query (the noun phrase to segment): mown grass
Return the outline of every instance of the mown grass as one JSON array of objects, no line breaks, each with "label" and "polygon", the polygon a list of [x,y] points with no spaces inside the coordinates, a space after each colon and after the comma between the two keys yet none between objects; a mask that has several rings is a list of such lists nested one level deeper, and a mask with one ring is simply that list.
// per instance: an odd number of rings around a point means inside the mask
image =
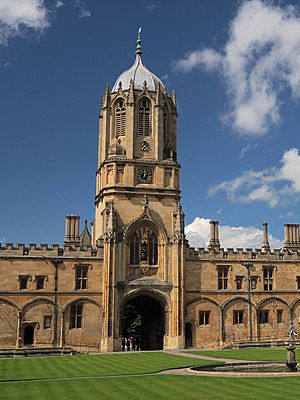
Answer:
[{"label": "mown grass", "polygon": [[[0,359],[0,400],[96,400],[100,399],[111,400],[188,400],[198,399],[203,400],[254,400],[262,398],[266,400],[289,400],[297,397],[300,390],[300,377],[231,378],[178,375],[142,375],[149,373],[154,373],[161,370],[215,362],[178,356],[170,354],[156,352],[150,353],[109,354],[93,356],[85,355],[54,357]],[[224,352],[231,357],[239,355],[239,358],[266,359],[281,359],[285,349],[244,349],[242,350],[208,351],[200,351],[203,354],[223,356]]]},{"label": "mown grass", "polygon": [[[247,348],[243,349],[218,350],[200,350],[184,351],[188,353],[213,357],[228,358],[246,360],[268,361],[277,360],[286,360],[287,354],[287,350],[284,348]],[[297,355],[297,349],[296,352]]]},{"label": "mown grass", "polygon": [[135,352],[136,353],[93,355],[84,355],[53,357],[36,357],[5,359],[0,359],[0,381],[37,379],[97,376],[105,376],[150,373],[159,371],[165,369],[186,367],[188,366],[212,363],[212,361],[201,360],[184,357],[158,352],[153,353]]},{"label": "mown grass", "polygon": [[300,381],[298,377],[286,378],[219,378],[169,375],[147,376],[142,375],[138,377],[104,378],[92,379],[78,378],[77,380],[55,381],[13,382],[0,383],[0,399],[11,400],[92,400],[100,399],[113,400],[195,400],[255,400],[259,399],[270,400],[290,400],[298,397],[300,386]]}]

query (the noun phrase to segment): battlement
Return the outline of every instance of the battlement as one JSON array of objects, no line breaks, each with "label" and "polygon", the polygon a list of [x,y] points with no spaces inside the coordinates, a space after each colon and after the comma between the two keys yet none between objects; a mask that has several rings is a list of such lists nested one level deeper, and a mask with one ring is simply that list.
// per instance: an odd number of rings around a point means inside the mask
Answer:
[{"label": "battlement", "polygon": [[231,248],[224,249],[224,248],[217,249],[215,248],[200,248],[196,249],[187,245],[187,250],[186,257],[187,261],[198,261],[202,259],[211,260],[217,260],[215,259],[235,261],[242,260],[249,261],[249,259],[254,260],[263,260],[273,261],[282,260],[295,262],[296,260],[300,263],[300,249],[292,249],[290,248],[266,250],[264,249],[254,249],[246,248],[248,249],[238,248],[235,249]]},{"label": "battlement", "polygon": [[19,243],[15,245],[12,243],[0,244],[0,258],[19,257],[25,258],[36,257],[46,258],[59,257],[73,258],[84,257],[90,258],[91,257],[99,258],[103,259],[103,243],[100,242],[97,246],[88,245],[84,246],[80,245],[66,244],[63,247],[58,244],[29,244]]}]

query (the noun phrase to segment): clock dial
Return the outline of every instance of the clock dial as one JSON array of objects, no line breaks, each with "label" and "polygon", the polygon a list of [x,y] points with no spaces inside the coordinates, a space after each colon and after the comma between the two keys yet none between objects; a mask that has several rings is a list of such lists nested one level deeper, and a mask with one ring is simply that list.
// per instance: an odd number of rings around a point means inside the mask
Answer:
[{"label": "clock dial", "polygon": [[152,183],[152,179],[153,173],[151,168],[146,167],[142,167],[137,169],[137,182],[139,183],[143,183],[148,184]]}]

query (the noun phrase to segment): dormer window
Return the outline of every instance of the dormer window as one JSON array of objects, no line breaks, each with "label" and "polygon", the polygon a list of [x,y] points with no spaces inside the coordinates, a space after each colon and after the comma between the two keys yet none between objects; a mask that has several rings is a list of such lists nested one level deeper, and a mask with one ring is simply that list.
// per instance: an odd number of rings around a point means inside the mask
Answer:
[{"label": "dormer window", "polygon": [[125,136],[126,128],[126,109],[125,100],[121,99],[117,101],[115,108],[115,136],[117,137],[121,136]]},{"label": "dormer window", "polygon": [[138,111],[138,135],[141,136],[150,136],[151,132],[150,122],[151,114],[151,105],[150,100],[146,99],[142,99],[139,104]]}]

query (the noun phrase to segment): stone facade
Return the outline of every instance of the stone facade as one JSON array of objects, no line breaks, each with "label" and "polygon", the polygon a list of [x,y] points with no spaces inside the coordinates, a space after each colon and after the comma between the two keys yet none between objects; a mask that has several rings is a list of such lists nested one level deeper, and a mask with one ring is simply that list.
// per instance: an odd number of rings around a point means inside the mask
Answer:
[{"label": "stone facade", "polygon": [[142,64],[139,38],[135,64],[119,77],[112,91],[107,87],[102,100],[100,110],[98,165],[96,177],[95,217],[91,236],[86,225],[79,235],[79,216],[67,216],[64,246],[8,244],[0,248],[0,348],[41,347],[71,347],[81,351],[108,351],[121,350],[122,316],[124,306],[129,304],[141,311],[145,348],[181,349],[185,346],[208,347],[222,347],[241,342],[287,340],[290,320],[294,320],[296,331],[300,323],[300,252],[299,225],[293,224],[285,225],[285,244],[283,249],[271,250],[268,241],[267,223],[263,224],[262,249],[223,249],[219,241],[218,221],[211,221],[209,249],[195,249],[190,247],[184,236],[184,216],[180,203],[179,165],[177,161],[176,130],[177,113],[175,92],[170,96],[160,80]]}]

